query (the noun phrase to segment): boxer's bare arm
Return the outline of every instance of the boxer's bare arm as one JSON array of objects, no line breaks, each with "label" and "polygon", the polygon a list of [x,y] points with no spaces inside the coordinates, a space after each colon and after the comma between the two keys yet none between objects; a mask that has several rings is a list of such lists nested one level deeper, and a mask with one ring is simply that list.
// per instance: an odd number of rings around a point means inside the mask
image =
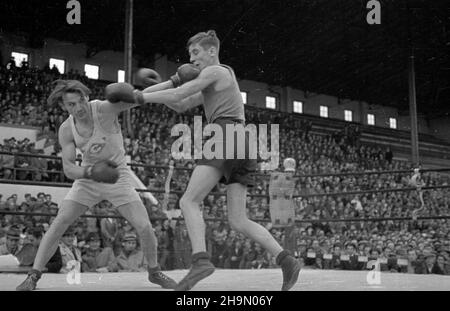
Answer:
[{"label": "boxer's bare arm", "polygon": [[183,113],[195,107],[203,104],[204,100],[203,96],[201,92],[199,92],[180,101],[181,102],[175,103],[174,102],[173,107],[169,107],[179,113]]},{"label": "boxer's bare arm", "polygon": [[164,104],[175,111],[179,111],[183,109],[180,105],[189,103],[191,104],[190,108],[200,105],[200,101],[189,101],[183,101],[190,97],[199,93],[207,87],[216,82],[230,78],[229,73],[217,66],[205,67],[196,79],[190,81],[175,89],[171,89],[142,94],[146,103],[157,103]]},{"label": "boxer's bare arm", "polygon": [[70,124],[66,120],[60,127],[58,134],[59,140],[62,150],[62,156],[63,168],[65,175],[69,178],[74,180],[84,178],[84,168],[80,166],[76,165],[76,148]]},{"label": "boxer's bare arm", "polygon": [[[116,103],[113,104],[106,100],[104,100],[99,103],[99,113],[105,113],[118,114],[124,111],[140,106],[139,104],[122,102]],[[169,80],[164,82],[151,86],[147,88],[142,91],[144,93],[150,93],[162,90],[173,88],[173,83]]]},{"label": "boxer's bare arm", "polygon": [[122,112],[130,109],[136,107],[140,106],[139,104],[131,103],[119,102],[114,104],[106,100],[104,100],[99,102],[99,113],[111,114],[115,114],[117,115]]},{"label": "boxer's bare arm", "polygon": [[[201,92],[199,92],[177,103],[174,103],[172,109],[179,113],[182,113],[195,107],[203,104],[204,100],[203,101],[203,96]],[[164,82],[151,86],[143,90],[143,93],[150,93],[154,92],[173,88],[173,84],[171,80],[169,80]]]},{"label": "boxer's bare arm", "polygon": [[154,92],[168,89],[173,88],[173,84],[171,80],[167,80],[169,81],[162,82],[152,86],[146,88],[141,92],[146,93],[150,93]]}]

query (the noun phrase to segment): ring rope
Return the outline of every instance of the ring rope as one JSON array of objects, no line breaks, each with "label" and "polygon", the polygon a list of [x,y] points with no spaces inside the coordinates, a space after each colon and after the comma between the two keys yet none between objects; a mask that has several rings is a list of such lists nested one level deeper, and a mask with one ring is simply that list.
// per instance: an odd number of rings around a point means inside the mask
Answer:
[{"label": "ring rope", "polygon": [[[320,193],[314,194],[308,194],[294,195],[293,198],[307,198],[311,197],[334,196],[340,196],[373,193],[395,192],[408,191],[416,191],[418,187],[405,187],[401,188],[381,189],[352,191],[340,192]],[[0,179],[0,184],[9,184],[32,185],[54,187],[72,187],[71,183],[44,182],[38,181],[26,181],[18,180]],[[423,190],[442,189],[446,189],[450,188],[450,185],[440,185],[436,186],[429,186],[420,188]],[[165,193],[165,189],[134,189],[138,192],[144,192]],[[269,195],[259,194],[252,194],[248,193],[247,196],[265,198],[269,198]],[[226,192],[211,192],[210,195],[219,196],[226,196]],[[184,194],[184,191],[172,190],[171,193],[178,194]]]},{"label": "ring rope", "polygon": [[[392,221],[396,221],[411,220],[411,217],[381,217],[379,218],[334,218],[312,219],[296,219],[295,222],[298,223],[318,223],[337,222],[373,222]],[[58,215],[54,213],[33,213],[27,212],[11,211],[3,209],[0,209],[0,215],[14,215],[37,216],[43,216],[54,217]],[[114,218],[123,219],[122,215],[108,215],[84,214],[79,217],[90,218]],[[419,220],[442,219],[450,219],[450,215],[442,215],[440,216],[422,216],[416,218]],[[223,218],[205,217],[204,220],[207,221],[227,221],[227,219]],[[271,219],[254,218],[250,220],[258,222],[271,222]],[[168,219],[167,217],[150,217],[150,220],[163,220]],[[184,220],[184,217],[174,217],[173,220]]]},{"label": "ring rope", "polygon": [[[304,178],[308,178],[334,176],[349,176],[370,175],[393,174],[399,174],[410,173],[413,171],[410,169],[406,170],[377,171],[357,172],[352,172],[330,173],[304,174],[298,175],[294,175],[294,177]],[[63,161],[61,157],[44,155],[39,154],[25,153],[15,153],[3,151],[0,151],[0,154],[28,157],[32,157],[52,159]],[[170,169],[170,166],[158,165],[143,164],[133,163],[127,163],[128,166],[135,167],[140,167],[160,169]],[[436,168],[434,169],[421,169],[421,172],[449,172],[450,168]],[[254,173],[253,176],[270,177],[270,172],[266,173]],[[194,168],[180,167],[174,166],[174,169],[181,170],[192,171]],[[81,161],[81,159],[76,159],[76,161]],[[53,173],[57,173],[56,171]]]}]

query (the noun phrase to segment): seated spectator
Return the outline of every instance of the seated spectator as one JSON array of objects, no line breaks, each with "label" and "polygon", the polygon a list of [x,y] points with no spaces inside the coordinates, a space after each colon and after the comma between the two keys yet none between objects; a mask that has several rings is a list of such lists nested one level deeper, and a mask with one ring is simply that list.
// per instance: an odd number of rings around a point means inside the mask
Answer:
[{"label": "seated spectator", "polygon": [[341,260],[341,245],[339,244],[335,244],[333,248],[333,255],[330,264],[329,262],[329,267],[332,269],[339,269],[339,270],[343,268],[343,264]]},{"label": "seated spectator", "polygon": [[388,259],[387,260],[387,271],[394,272],[398,272],[399,270],[399,268],[397,264],[397,257],[395,253],[393,253],[392,248],[392,247],[387,246],[389,247],[385,247],[384,252],[384,258]]},{"label": "seated spectator", "polygon": [[[13,177],[14,163],[14,155],[0,154],[0,178],[7,179],[12,179]],[[4,151],[6,152],[8,151],[7,147],[4,147],[1,143],[0,145],[0,152]]]},{"label": "seated spectator", "polygon": [[118,269],[113,251],[111,247],[107,247],[103,248],[100,247],[101,243],[100,237],[98,233],[89,233],[86,239],[87,244],[84,249],[82,257],[83,260],[82,265],[82,272],[117,272]]},{"label": "seated spectator", "polygon": [[418,258],[417,253],[415,249],[410,249],[409,251],[408,249],[407,255],[408,265],[402,269],[402,272],[411,273],[417,273],[418,265],[420,264],[417,260]]},{"label": "seated spectator", "polygon": [[267,257],[267,252],[263,249],[259,243],[255,243],[255,248],[256,258],[251,263],[251,268],[254,269],[263,269],[268,267],[269,265],[269,261]]},{"label": "seated spectator", "polygon": [[[110,247],[114,249],[115,245],[120,246],[120,242],[119,231],[120,223],[119,219],[115,218],[100,218],[100,229],[101,239],[104,243],[104,247]],[[110,202],[105,200],[98,204],[98,213],[102,215],[115,215],[116,211]]]},{"label": "seated spectator", "polygon": [[425,261],[422,266],[421,272],[423,273],[421,274],[443,274],[440,268],[438,267],[436,267],[436,255],[433,253],[427,253],[429,254],[425,255]]},{"label": "seated spectator", "polygon": [[6,233],[4,228],[3,230],[1,223],[0,225],[0,246],[5,245],[6,243]]},{"label": "seated spectator", "polygon": [[228,249],[226,261],[228,261],[230,266],[230,269],[239,269],[240,263],[243,256],[243,249],[242,244],[240,240],[235,240],[232,246]]},{"label": "seated spectator", "polygon": [[179,220],[176,224],[174,232],[174,251],[175,269],[186,269],[190,267],[192,250],[191,244],[187,230],[186,226],[183,220]]},{"label": "seated spectator", "polygon": [[251,264],[256,258],[256,252],[255,252],[253,247],[253,243],[250,239],[246,239],[244,243],[243,252],[241,261],[239,269],[249,269],[251,268]]},{"label": "seated spectator", "polygon": [[122,249],[116,260],[118,267],[119,272],[134,272],[147,271],[148,264],[145,258],[144,254],[142,250],[137,249],[137,235],[132,232],[128,232],[123,236],[122,243]]},{"label": "seated spectator", "polygon": [[435,274],[450,275],[450,266],[447,264],[446,263],[444,255],[439,254],[436,258],[436,262],[433,269],[433,273]]},{"label": "seated spectator", "polygon": [[[33,266],[37,251],[43,236],[43,228],[35,227],[27,230],[27,236],[25,240],[22,248],[17,255],[19,261],[21,266]],[[58,249],[53,255],[48,262],[45,267],[49,273],[59,273],[62,266],[62,261],[61,254]]]},{"label": "seated spectator", "polygon": [[67,273],[72,270],[73,266],[71,262],[76,261],[81,269],[82,259],[81,252],[78,247],[74,245],[75,237],[75,230],[73,227],[69,227],[63,235],[59,244],[59,251],[61,255],[62,261],[62,267],[60,271],[62,273]]},{"label": "seated spectator", "polygon": [[[305,266],[314,266],[316,262],[316,259],[318,255],[315,251],[313,247],[308,247],[306,251],[305,257],[304,258],[304,262]],[[309,253],[309,257],[308,255]]]},{"label": "seated spectator", "polygon": [[312,266],[316,269],[324,269],[324,261],[322,256],[316,256],[314,265]]},{"label": "seated spectator", "polygon": [[364,267],[358,261],[358,256],[356,252],[356,247],[354,244],[350,243],[346,245],[346,255],[349,256],[348,260],[342,261],[342,266],[343,270],[360,270]]},{"label": "seated spectator", "polygon": [[11,254],[15,256],[20,251],[19,242],[21,237],[20,236],[20,229],[16,226],[11,226],[7,232],[6,235],[6,243],[2,245],[0,245],[0,255],[7,255]]},{"label": "seated spectator", "polygon": [[226,244],[224,239],[220,238],[216,240],[215,240],[213,244],[212,250],[211,261],[216,267],[220,268],[224,268],[225,262],[225,254],[228,248],[227,244]]}]

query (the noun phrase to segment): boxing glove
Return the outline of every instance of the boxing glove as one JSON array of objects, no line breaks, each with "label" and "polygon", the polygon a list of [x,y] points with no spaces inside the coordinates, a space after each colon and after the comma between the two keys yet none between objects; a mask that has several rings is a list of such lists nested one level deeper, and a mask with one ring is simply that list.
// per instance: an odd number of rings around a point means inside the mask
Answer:
[{"label": "boxing glove", "polygon": [[104,160],[96,163],[94,165],[85,167],[84,174],[84,178],[91,179],[98,182],[113,184],[116,183],[119,178],[119,173],[117,169],[117,165],[113,162],[109,160]]},{"label": "boxing glove", "polygon": [[136,83],[143,86],[145,88],[159,83],[162,82],[162,79],[158,72],[148,68],[142,68],[137,71],[136,76]]},{"label": "boxing glove", "polygon": [[176,74],[170,77],[171,82],[172,81],[173,85],[175,88],[183,84],[196,78],[197,78],[200,73],[200,71],[195,65],[191,64],[184,64],[179,67]]},{"label": "boxing glove", "polygon": [[135,90],[133,86],[127,83],[122,82],[120,83],[113,83],[106,86],[105,91],[105,97],[109,102],[114,103],[123,102],[130,103],[143,104],[144,102],[142,92]]}]

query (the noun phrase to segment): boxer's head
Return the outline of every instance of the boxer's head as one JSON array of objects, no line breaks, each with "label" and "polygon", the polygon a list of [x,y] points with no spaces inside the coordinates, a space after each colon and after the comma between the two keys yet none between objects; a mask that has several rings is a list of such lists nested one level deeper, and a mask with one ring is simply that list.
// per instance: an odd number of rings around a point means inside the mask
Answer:
[{"label": "boxer's head", "polygon": [[210,30],[207,32],[202,32],[198,33],[192,37],[188,40],[187,47],[190,57],[190,62],[194,64],[198,68],[201,70],[210,65],[218,64],[218,60],[220,45],[220,41],[216,35],[215,30]]},{"label": "boxer's head", "polygon": [[58,80],[54,82],[55,87],[48,99],[48,103],[52,105],[58,104],[70,114],[77,119],[83,119],[89,116],[89,109],[87,104],[89,100],[89,95],[91,92],[84,84],[76,80]]}]

